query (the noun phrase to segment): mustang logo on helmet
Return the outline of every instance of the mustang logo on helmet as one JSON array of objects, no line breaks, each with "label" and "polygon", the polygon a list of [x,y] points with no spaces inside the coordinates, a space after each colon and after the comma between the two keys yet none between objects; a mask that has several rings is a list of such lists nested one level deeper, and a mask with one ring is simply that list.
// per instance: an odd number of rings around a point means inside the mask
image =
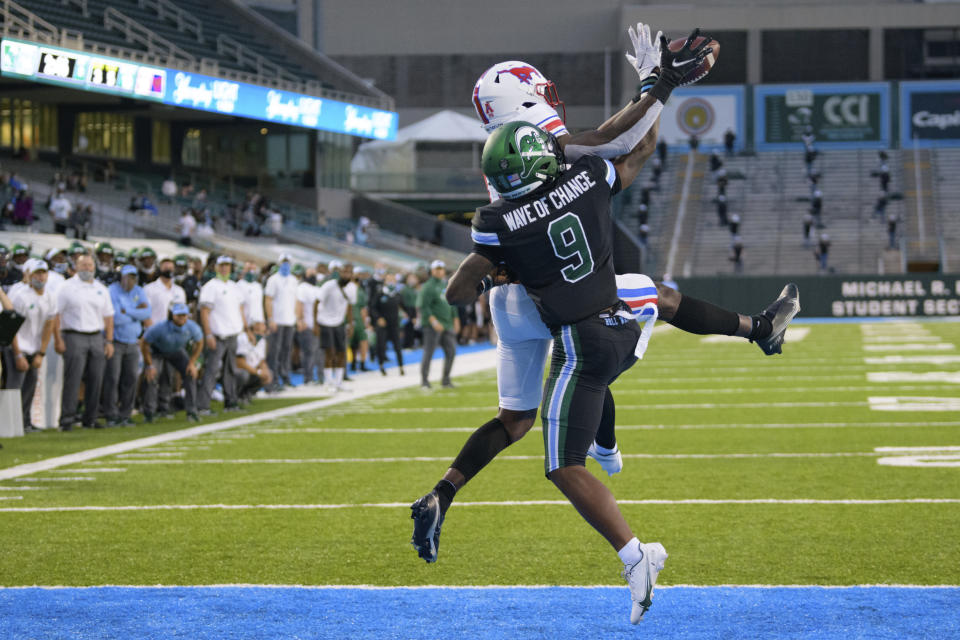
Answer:
[{"label": "mustang logo on helmet", "polygon": [[515,67],[504,70],[497,71],[498,76],[504,73],[509,73],[513,75],[521,82],[525,84],[532,84],[533,76],[534,73],[538,73],[533,67],[527,66],[520,67]]},{"label": "mustang logo on helmet", "polygon": [[486,115],[491,118],[494,117],[494,109],[491,103],[491,101],[486,101],[484,106],[485,108]]}]

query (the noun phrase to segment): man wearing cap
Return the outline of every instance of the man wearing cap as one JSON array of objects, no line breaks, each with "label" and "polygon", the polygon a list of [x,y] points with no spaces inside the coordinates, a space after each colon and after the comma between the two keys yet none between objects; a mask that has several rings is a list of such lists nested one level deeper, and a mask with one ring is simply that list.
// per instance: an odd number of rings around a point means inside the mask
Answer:
[{"label": "man wearing cap", "polygon": [[322,347],[325,352],[324,381],[335,389],[341,388],[345,376],[346,354],[346,326],[352,325],[352,305],[356,301],[357,287],[353,280],[353,265],[336,262],[331,264],[330,269],[335,276],[323,284],[318,290],[317,322],[320,334]]},{"label": "man wearing cap", "polygon": [[450,376],[456,352],[456,336],[459,332],[459,321],[453,307],[446,302],[445,295],[446,283],[444,279],[446,274],[445,263],[441,260],[434,260],[431,264],[431,277],[422,285],[417,304],[422,323],[423,337],[423,352],[421,364],[421,387],[429,389],[430,385],[428,380],[432,356],[438,343],[444,351],[444,362],[442,378],[442,387],[453,388]]},{"label": "man wearing cap", "polygon": [[236,359],[238,396],[242,404],[248,404],[256,393],[262,388],[270,386],[273,380],[273,376],[266,362],[267,346],[261,333],[265,327],[261,322],[254,326],[254,338],[253,342],[244,332],[237,337],[237,355]]},{"label": "man wearing cap", "polygon": [[187,299],[185,290],[174,282],[174,261],[169,258],[164,258],[160,261],[157,279],[147,284],[142,288],[151,306],[150,325],[158,324],[167,319],[169,310],[175,304],[181,303],[186,305]]},{"label": "man wearing cap", "polygon": [[[314,373],[318,340],[315,334],[316,323],[315,319],[316,315],[317,295],[320,289],[310,282],[313,275],[313,269],[305,270],[302,265],[294,265],[293,273],[300,278],[297,290],[297,331],[296,338],[300,353],[300,360],[304,378],[304,384],[309,384],[315,382]],[[322,366],[319,378],[322,382]]]},{"label": "man wearing cap", "polygon": [[144,289],[137,285],[138,271],[133,265],[125,265],[121,271],[120,281],[110,285],[109,291],[114,310],[114,354],[107,362],[102,399],[108,426],[133,426],[131,418],[138,377],[139,355],[139,340],[144,322],[151,317],[151,306]]},{"label": "man wearing cap", "polygon": [[55,302],[45,290],[48,268],[44,260],[30,259],[24,265],[26,285],[12,289],[9,298],[14,310],[25,318],[11,345],[3,350],[6,379],[6,389],[20,389],[21,396],[23,424],[25,432],[36,431],[31,423],[31,410],[39,372],[53,331],[53,319],[56,312]]},{"label": "man wearing cap", "polygon": [[139,251],[137,260],[139,267],[139,284],[143,286],[154,281],[158,278],[158,273],[156,261],[157,256],[154,250],[148,246]]},{"label": "man wearing cap", "polygon": [[[180,373],[183,383],[185,406],[188,419],[192,421],[198,420],[196,400],[198,371],[197,362],[203,349],[203,331],[197,323],[189,319],[189,309],[185,303],[175,303],[170,310],[171,317],[147,329],[141,345],[141,351],[144,361],[146,386],[144,391],[143,406],[145,420],[151,423],[157,411],[158,384],[160,380],[159,372],[167,365]],[[169,396],[169,387],[165,391]],[[190,350],[189,356],[187,350],[188,346]]]},{"label": "man wearing cap", "polygon": [[12,246],[10,259],[7,264],[7,275],[0,283],[9,290],[10,287],[23,281],[24,273],[24,265],[30,257],[30,252],[29,247],[20,243],[17,243]]},{"label": "man wearing cap", "polygon": [[211,415],[210,404],[213,391],[221,372],[225,410],[238,410],[238,400],[236,386],[236,354],[238,333],[249,331],[246,324],[242,299],[237,284],[230,279],[234,259],[226,255],[221,255],[216,260],[216,277],[202,286],[199,298],[201,325],[203,330],[205,347],[204,356],[204,374],[198,390],[198,408],[201,415]]},{"label": "man wearing cap", "polygon": [[45,258],[50,268],[48,274],[45,290],[55,300],[60,287],[65,282],[69,267],[66,250],[53,248],[45,254]]},{"label": "man wearing cap", "polygon": [[114,259],[114,251],[109,242],[98,242],[95,246],[94,252],[96,259],[96,279],[109,288],[111,284],[119,280],[120,274],[115,270]]},{"label": "man wearing cap", "polygon": [[293,274],[290,256],[282,253],[278,262],[278,271],[267,279],[264,291],[264,307],[268,330],[267,362],[274,375],[274,385],[278,387],[282,383],[290,386],[291,353],[294,334],[296,330],[297,320],[296,312],[298,280]]},{"label": "man wearing cap", "polygon": [[78,423],[76,413],[80,383],[84,382],[85,390],[82,423],[84,427],[103,427],[96,421],[106,360],[113,356],[113,322],[114,310],[108,289],[94,279],[95,267],[93,258],[86,253],[75,257],[76,274],[65,282],[60,289],[57,300],[58,320],[55,331],[55,347],[65,360],[65,367],[60,420],[61,430],[68,431]]}]

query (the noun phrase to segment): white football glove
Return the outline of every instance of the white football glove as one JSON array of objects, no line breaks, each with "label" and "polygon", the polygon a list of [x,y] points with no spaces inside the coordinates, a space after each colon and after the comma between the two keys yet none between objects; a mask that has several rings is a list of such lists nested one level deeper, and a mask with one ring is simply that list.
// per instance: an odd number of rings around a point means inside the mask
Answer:
[{"label": "white football glove", "polygon": [[642,23],[637,23],[636,31],[632,26],[627,29],[634,48],[635,55],[625,54],[628,61],[637,72],[641,81],[647,78],[655,68],[660,66],[661,55],[658,43],[663,32],[658,31],[656,39],[651,39],[649,26]]}]

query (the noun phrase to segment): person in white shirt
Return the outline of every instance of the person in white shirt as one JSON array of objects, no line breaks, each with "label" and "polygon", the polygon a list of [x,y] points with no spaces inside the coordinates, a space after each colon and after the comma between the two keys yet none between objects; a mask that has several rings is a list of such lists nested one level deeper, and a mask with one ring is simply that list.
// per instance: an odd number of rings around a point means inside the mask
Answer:
[{"label": "person in white shirt", "polygon": [[197,405],[199,415],[212,415],[210,408],[211,397],[218,378],[222,375],[222,382],[225,411],[239,411],[236,383],[236,362],[237,338],[240,333],[248,332],[243,306],[243,301],[236,283],[230,280],[233,263],[231,256],[221,255],[216,259],[216,277],[208,282],[201,288],[199,300],[201,324],[205,342],[203,379],[199,389]]},{"label": "person in white shirt", "polygon": [[357,300],[357,286],[352,280],[354,267],[349,263],[344,265],[338,264],[331,264],[330,270],[335,276],[320,287],[318,292],[317,323],[319,327],[322,346],[325,352],[325,359],[324,377],[328,384],[337,389],[341,388],[345,374],[346,356],[346,332],[352,329],[352,306]]},{"label": "person in white shirt", "polygon": [[254,339],[253,343],[246,333],[241,333],[237,339],[237,346],[236,361],[238,394],[241,403],[248,403],[259,390],[271,384],[273,377],[266,360],[267,350],[267,344],[262,335],[265,326],[259,322],[254,328]]},{"label": "person in white shirt", "polygon": [[282,383],[288,386],[292,385],[290,378],[292,344],[297,322],[297,315],[296,311],[298,280],[292,273],[292,266],[290,256],[284,253],[279,259],[277,272],[269,277],[264,288],[264,307],[268,331],[268,339],[267,362],[273,374],[276,388]]},{"label": "person in white shirt", "polygon": [[71,215],[73,208],[71,201],[66,197],[62,191],[58,189],[52,198],[48,207],[54,221],[55,232],[66,234],[67,229],[70,225]]},{"label": "person in white shirt", "polygon": [[55,345],[57,352],[64,356],[65,368],[61,405],[60,427],[66,432],[78,424],[76,412],[81,379],[85,387],[82,425],[87,428],[102,427],[96,420],[106,361],[113,356],[113,322],[114,308],[107,288],[94,279],[95,267],[93,258],[88,254],[81,254],[75,257],[76,275],[68,279],[61,287],[57,298],[58,322],[55,329]]},{"label": "person in white shirt", "polygon": [[39,371],[52,334],[56,306],[54,300],[45,290],[48,272],[47,263],[38,259],[31,259],[24,265],[25,286],[12,288],[9,297],[15,311],[26,318],[9,348],[4,349],[4,368],[6,372],[6,389],[20,389],[21,395],[23,424],[25,432],[37,431],[31,423],[31,409]]},{"label": "person in white shirt", "polygon": [[197,226],[197,222],[192,213],[189,209],[184,209],[181,217],[178,222],[178,226],[180,237],[180,244],[186,246],[192,246],[192,236]]},{"label": "person in white shirt", "polygon": [[263,286],[258,280],[260,273],[257,264],[248,260],[244,265],[241,279],[237,283],[244,301],[246,326],[251,327],[257,323],[265,323]]},{"label": "person in white shirt", "polygon": [[168,318],[169,311],[174,304],[187,304],[186,294],[183,288],[174,282],[174,260],[165,257],[159,262],[158,278],[152,282],[146,284],[143,288],[151,308],[151,314],[148,326],[159,324]]},{"label": "person in white shirt", "polygon": [[[314,383],[314,367],[316,363],[317,339],[315,322],[318,288],[315,284],[315,273],[313,269],[306,270],[300,265],[296,265],[293,270],[294,275],[301,279],[297,288],[297,328],[296,339],[300,352],[300,360],[304,377],[304,384]],[[319,381],[323,381],[321,365],[321,376]]]}]

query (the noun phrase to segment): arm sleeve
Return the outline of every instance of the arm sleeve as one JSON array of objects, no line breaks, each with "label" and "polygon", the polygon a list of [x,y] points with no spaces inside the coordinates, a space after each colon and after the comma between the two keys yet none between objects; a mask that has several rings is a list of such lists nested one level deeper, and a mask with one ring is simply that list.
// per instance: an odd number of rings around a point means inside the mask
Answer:
[{"label": "arm sleeve", "polygon": [[564,149],[565,158],[570,162],[587,155],[597,156],[602,158],[611,159],[630,153],[650,130],[662,112],[663,104],[657,99],[636,123],[609,142],[599,146],[573,145],[566,145]]}]

